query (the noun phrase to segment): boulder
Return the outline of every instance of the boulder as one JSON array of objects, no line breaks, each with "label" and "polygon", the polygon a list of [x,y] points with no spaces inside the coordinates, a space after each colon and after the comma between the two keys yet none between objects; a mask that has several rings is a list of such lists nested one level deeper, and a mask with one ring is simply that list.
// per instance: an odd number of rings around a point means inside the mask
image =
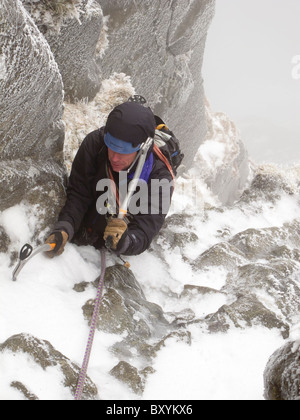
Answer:
[{"label": "boulder", "polygon": [[154,369],[150,367],[147,367],[140,371],[138,369],[127,362],[121,361],[110,371],[110,374],[131,388],[132,391],[137,394],[142,394],[144,390],[145,386],[145,381],[148,375],[154,372]]},{"label": "boulder", "polygon": [[[50,367],[57,367],[61,373],[64,379],[63,385],[69,388],[74,396],[76,391],[80,368],[53,347],[49,341],[40,339],[28,334],[21,333],[8,338],[4,343],[0,344],[0,353],[8,351],[12,352],[13,354],[24,353],[44,370]],[[98,390],[88,376],[87,376],[83,390],[82,399],[99,399],[98,394]],[[30,384],[24,384],[18,381],[14,381],[11,385],[23,393],[26,399],[39,399],[36,395],[27,390]]]},{"label": "boulder", "polygon": [[[145,296],[139,284],[135,278],[131,270],[121,265],[116,265],[107,268],[105,276],[105,288],[97,325],[98,329],[109,333],[125,335],[125,338],[114,346],[113,351],[125,360],[135,354],[143,358],[151,358],[153,355],[153,350],[150,344],[154,343],[162,338],[174,328],[167,320],[161,307],[156,304],[147,301]],[[95,300],[88,300],[82,309],[84,316],[90,323],[93,313]],[[97,286],[97,280],[94,285]]]},{"label": "boulder", "polygon": [[274,353],[270,358],[264,372],[264,387],[265,389],[264,396],[266,400],[276,401],[289,400],[287,401],[300,400],[300,348],[299,343],[293,342],[288,342]]},{"label": "boulder", "polygon": [[227,332],[231,327],[240,328],[244,328],[261,325],[269,329],[277,328],[281,331],[283,338],[288,338],[289,334],[289,326],[285,324],[277,317],[275,313],[271,311],[262,304],[255,295],[251,295],[240,295],[231,305],[224,305],[215,313],[207,316],[205,320],[210,332]]}]

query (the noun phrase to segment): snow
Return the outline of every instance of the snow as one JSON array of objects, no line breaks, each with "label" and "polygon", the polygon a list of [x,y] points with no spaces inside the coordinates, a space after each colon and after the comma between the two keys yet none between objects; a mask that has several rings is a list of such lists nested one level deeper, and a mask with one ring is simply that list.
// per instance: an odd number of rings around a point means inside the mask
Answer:
[{"label": "snow", "polygon": [[[193,260],[212,246],[249,228],[258,229],[282,225],[299,217],[299,203],[296,197],[283,191],[275,202],[260,200],[224,208],[203,181],[203,173],[218,172],[235,152],[234,146],[238,137],[232,125],[227,124],[228,136],[223,135],[219,114],[214,123],[215,135],[201,146],[196,156],[194,168],[176,180],[176,187],[169,215],[178,214],[190,217],[191,232],[195,233],[199,239],[169,252],[162,239],[157,240],[162,250],[161,259],[149,250],[139,256],[126,258],[148,301],[153,302],[161,306],[165,312],[178,312],[191,309],[200,320],[228,303],[228,297],[220,292],[202,295],[194,294],[178,299],[186,284],[211,288],[219,291],[225,285],[227,272],[224,267],[215,266],[200,274],[192,270],[186,259]],[[153,365],[155,372],[149,376],[143,396],[139,397],[108,373],[120,360],[109,350],[112,345],[122,340],[122,336],[96,331],[94,343],[88,370],[88,374],[97,387],[102,400],[136,400],[140,398],[154,400],[263,400],[263,373],[269,357],[285,343],[279,331],[257,326],[242,330],[231,327],[227,333],[210,334],[197,324],[187,327],[192,339],[191,345],[170,338],[158,353]],[[93,248],[67,244],[64,252],[59,258],[50,259],[45,255],[39,254],[30,260],[20,273],[16,282],[12,281],[13,266],[8,255],[0,253],[0,344],[15,334],[26,333],[50,342],[55,348],[81,367],[89,332],[88,324],[83,316],[81,307],[89,300],[96,298],[96,289],[90,285],[82,294],[73,290],[74,285],[81,282],[93,282],[100,273],[100,253]],[[104,80],[99,95],[90,103],[66,104],[65,114],[66,130],[65,154],[68,169],[81,142],[86,134],[104,123],[110,109],[135,93],[130,80],[125,74],[113,74],[109,79]],[[59,370],[52,367],[43,370],[28,355],[0,352],[0,400],[16,400],[24,398],[21,392],[9,385],[17,380],[25,384],[30,392],[45,400],[73,400],[69,389],[62,385],[63,380]],[[0,224],[10,238],[12,251],[18,252],[24,243],[31,241],[31,233],[38,224],[38,209],[23,202],[0,213]],[[294,193],[298,190],[300,166],[296,165],[290,168],[269,164],[254,169],[261,172],[281,176],[284,184]],[[300,325],[296,318],[291,337],[295,342],[295,349],[300,340]],[[120,261],[109,255],[107,265],[112,265]],[[0,57],[0,79],[2,62]]]},{"label": "snow", "polygon": [[[96,290],[89,286],[84,293],[76,293],[72,288],[76,283],[93,281],[100,273],[100,253],[93,248],[67,244],[64,254],[58,258],[50,259],[41,253],[28,262],[20,273],[17,282],[12,281],[12,269],[8,256],[0,253],[0,344],[14,334],[25,333],[50,341],[55,348],[77,364],[81,365],[85,349],[89,328],[83,317],[81,308],[87,300],[96,298]],[[160,350],[154,362],[155,373],[149,376],[143,399],[208,399],[263,400],[263,372],[268,359],[284,342],[279,331],[256,327],[239,330],[232,327],[227,333],[210,334],[195,325],[188,327],[192,337],[192,346],[169,339],[165,347]],[[127,258],[134,274],[140,283],[148,300],[161,305],[165,312],[180,311],[190,307],[200,318],[215,311],[227,302],[223,294],[187,297],[179,301],[172,294],[180,294],[187,283],[219,290],[225,284],[226,272],[222,267],[214,267],[200,276],[192,272],[190,266],[184,262],[182,255],[194,257],[221,240],[219,231],[227,230],[234,234],[250,227],[260,228],[280,225],[298,216],[298,204],[294,197],[283,194],[280,200],[273,206],[267,203],[261,203],[262,210],[259,214],[252,209],[228,208],[222,212],[212,209],[206,221],[195,215],[191,223],[200,239],[193,247],[188,245],[183,249],[176,248],[172,254],[164,253],[165,262],[148,251],[139,256]],[[69,390],[62,387],[60,373],[53,368],[43,371],[27,356],[20,354],[14,356],[6,351],[0,354],[1,379],[0,399],[22,399],[20,392],[8,385],[16,379],[29,385],[29,391],[43,399],[72,399]],[[138,399],[136,395],[108,373],[118,363],[118,359],[108,350],[110,346],[123,337],[96,331],[95,339],[88,374],[97,386],[102,399]],[[30,238],[30,228],[37,222],[36,215],[23,203],[0,213],[0,224],[4,226],[15,246],[20,246]],[[114,257],[108,256],[108,266],[115,263]]]},{"label": "snow", "polygon": [[67,400],[72,398],[69,388],[62,389],[56,385],[59,383],[64,381],[62,375],[55,367],[48,367],[45,371],[24,354],[20,353],[13,357],[9,352],[5,352],[1,360],[1,379],[0,391],[2,400],[20,400],[25,399],[19,391],[9,385],[15,381],[16,376],[19,382],[28,383],[28,378],[30,377],[31,388],[30,391],[32,394],[39,395],[41,400],[56,400],[63,399]]},{"label": "snow", "polygon": [[32,226],[28,222],[28,213],[27,215],[28,208],[22,204],[12,207],[7,209],[0,214],[0,225],[2,225],[8,235],[14,243],[18,242],[20,246],[21,245],[28,241],[30,237],[30,230]]},{"label": "snow", "polygon": [[[15,333],[25,332],[50,341],[54,347],[73,361],[81,365],[88,334],[88,327],[83,318],[81,308],[89,298],[95,298],[95,289],[89,289],[83,293],[77,293],[71,289],[75,283],[95,279],[100,270],[98,252],[89,247],[81,250],[74,245],[67,245],[65,253],[61,257],[51,260],[42,255],[38,255],[25,266],[16,283],[11,281],[11,270],[1,260],[0,331],[0,343]],[[239,331],[235,329],[226,334],[207,334],[195,326],[189,328],[193,340],[191,346],[169,339],[167,344],[159,353],[154,363],[155,372],[148,380],[143,399],[262,399],[263,391],[262,374],[269,357],[283,342],[279,332],[270,331],[259,327]],[[72,399],[71,393],[60,385],[61,379],[58,371],[48,367],[46,373],[28,357],[21,354],[12,357],[9,352],[0,353],[1,378],[0,399],[19,400],[21,395],[8,385],[17,378],[21,382],[31,385],[30,391],[43,399]],[[99,388],[101,398],[109,400],[116,399],[137,399],[135,395],[107,373],[119,362],[109,351],[109,346],[121,338],[110,334],[96,332],[95,340],[88,373]],[[142,282],[146,293],[162,305],[159,291],[166,280],[162,268],[159,264],[152,264],[150,254],[130,259],[137,277],[141,280],[140,273],[136,273],[135,267],[144,272]],[[203,317],[225,303],[222,297],[208,296],[196,299],[190,307]],[[173,310],[171,302],[165,302],[165,310]],[[181,270],[181,276],[187,275]]]},{"label": "snow", "polygon": [[[195,326],[191,330],[194,341],[192,346],[182,343],[177,343],[170,339],[155,362],[153,366],[156,371],[149,379],[144,394],[144,399],[207,400],[262,400],[263,378],[262,373],[270,356],[280,343],[280,339],[277,333],[261,328],[255,328],[239,331],[233,330],[226,334],[222,333],[209,335],[202,332]],[[263,343],[262,347],[257,343]]]},{"label": "snow", "polygon": [[[190,217],[189,226],[199,239],[169,252],[162,239],[157,240],[162,249],[161,258],[149,250],[139,256],[126,258],[148,301],[161,305],[165,313],[192,310],[200,320],[228,303],[228,296],[218,293],[201,295],[196,294],[177,299],[186,284],[208,287],[218,291],[225,285],[227,273],[225,267],[215,266],[200,274],[192,270],[186,259],[193,260],[212,246],[249,228],[257,229],[283,225],[299,217],[299,204],[295,195],[282,192],[275,202],[258,199],[252,202],[223,208],[202,180],[202,170],[199,160],[216,171],[233,151],[229,141],[224,145],[219,137],[214,137],[199,148],[194,167],[187,173],[177,179],[170,215],[177,214]],[[92,282],[100,273],[100,253],[90,246],[84,247],[67,244],[65,251],[59,258],[50,259],[45,255],[39,254],[30,260],[19,274],[17,282],[12,281],[13,266],[8,255],[0,253],[0,344],[15,334],[26,333],[50,342],[54,347],[72,361],[81,366],[89,332],[88,324],[83,316],[81,308],[87,300],[96,298],[96,289],[90,285],[82,294],[73,290],[74,285],[81,282]],[[159,351],[153,365],[155,372],[149,376],[142,399],[161,400],[205,400],[263,400],[263,373],[269,357],[285,342],[278,330],[270,330],[258,326],[241,330],[232,326],[227,333],[210,334],[198,325],[191,325],[188,329],[192,338],[191,345],[168,338],[165,346]],[[62,385],[61,372],[53,367],[43,370],[28,356],[3,351],[0,355],[1,382],[0,387],[0,399],[16,400],[24,398],[22,393],[9,385],[16,380],[26,384],[30,392],[42,399],[72,400],[70,390]],[[126,100],[134,91],[126,75],[116,74],[104,82],[100,94],[91,104],[79,103],[74,107],[70,105],[66,107],[67,136],[66,147],[69,166],[84,134],[104,122],[108,112],[105,103]],[[125,385],[110,375],[110,371],[119,361],[109,348],[124,337],[117,335],[96,331],[88,374],[98,388],[100,397],[105,400],[136,400],[140,398]],[[11,251],[18,252],[23,244],[31,241],[31,232],[38,224],[38,210],[23,202],[0,213],[0,222],[11,240]],[[285,167],[269,164],[254,168],[257,173],[277,175],[290,191],[297,192],[300,169],[299,165]],[[295,320],[292,337],[298,344],[300,335],[299,320]],[[112,265],[120,261],[109,255],[107,265]],[[182,227],[178,226],[177,230],[181,233]]]},{"label": "snow", "polygon": [[[280,197],[274,202],[264,200],[221,208],[218,200],[201,180],[201,169],[195,161],[195,167],[182,177],[178,178],[170,214],[180,214],[191,217],[189,224],[199,239],[181,248],[177,247],[170,253],[166,244],[159,240],[162,251],[160,259],[151,251],[127,259],[148,300],[161,306],[165,312],[179,312],[188,309],[194,311],[198,319],[215,312],[223,305],[228,303],[228,297],[221,293],[187,296],[180,299],[176,298],[183,290],[185,284],[208,287],[218,291],[225,285],[227,272],[225,268],[216,266],[200,274],[193,271],[184,258],[192,260],[211,247],[228,237],[250,228],[256,229],[282,225],[299,217],[299,205],[296,196],[282,192]],[[89,246],[83,248],[68,243],[64,252],[59,258],[49,259],[46,255],[38,254],[25,265],[16,282],[12,282],[12,266],[8,255],[0,253],[0,344],[15,334],[26,333],[50,342],[54,347],[72,361],[81,366],[89,331],[89,327],[83,316],[81,308],[87,300],[96,298],[96,289],[90,285],[82,294],[73,290],[74,285],[83,281],[92,282],[100,273],[100,252]],[[187,328],[193,338],[190,345],[168,338],[165,346],[159,351],[153,365],[155,372],[149,376],[142,399],[235,400],[263,400],[263,373],[269,357],[285,342],[278,330],[270,330],[258,326],[242,330],[231,327],[227,333],[210,334],[197,324]],[[69,390],[62,385],[61,373],[53,367],[44,371],[28,356],[3,351],[0,355],[1,382],[0,387],[0,399],[14,400],[23,398],[21,392],[10,386],[11,382],[17,380],[27,385],[30,392],[42,399],[69,400],[73,398]],[[96,331],[88,374],[98,388],[100,397],[105,400],[136,400],[140,398],[125,385],[110,375],[110,371],[119,361],[109,348],[124,337],[117,335]],[[31,240],[30,232],[38,223],[38,212],[23,202],[0,213],[0,221],[11,240],[11,250],[18,251],[23,244]],[[299,178],[299,165],[289,168],[268,164],[255,169],[263,173],[276,173],[292,191],[296,191]],[[211,158],[216,162],[227,159],[223,147],[211,141],[205,145],[205,155],[200,150],[197,156],[206,157],[208,165]],[[105,83],[104,91],[108,94],[115,84],[125,82],[125,97],[129,90],[128,80],[121,75],[116,75]],[[76,124],[85,105],[80,103],[69,124],[70,140],[75,131]],[[299,320],[295,320],[292,337],[298,344],[300,335]],[[119,262],[108,254],[107,266]],[[102,110],[98,117],[103,119],[106,112]],[[210,208],[203,218],[205,206]],[[92,117],[97,109],[91,109]]]}]

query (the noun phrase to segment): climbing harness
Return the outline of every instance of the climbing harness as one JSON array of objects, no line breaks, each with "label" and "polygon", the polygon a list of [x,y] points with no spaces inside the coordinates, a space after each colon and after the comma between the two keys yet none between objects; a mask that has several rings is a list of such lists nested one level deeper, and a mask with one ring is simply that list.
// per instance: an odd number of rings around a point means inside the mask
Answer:
[{"label": "climbing harness", "polygon": [[88,340],[84,357],[81,370],[80,369],[79,377],[75,394],[75,400],[80,400],[82,396],[85,381],[91,352],[95,333],[96,326],[99,314],[100,306],[102,301],[104,284],[104,279],[106,268],[106,254],[105,249],[102,248],[100,251],[101,255],[101,274],[99,279],[99,283],[97,291],[97,295],[93,312]]},{"label": "climbing harness", "polygon": [[17,277],[24,266],[29,260],[39,253],[44,252],[48,252],[54,249],[56,245],[55,243],[51,244],[46,244],[42,245],[37,248],[33,251],[33,247],[29,244],[25,244],[22,248],[19,254],[19,261],[13,272],[12,278],[14,282],[15,281],[17,280]]}]

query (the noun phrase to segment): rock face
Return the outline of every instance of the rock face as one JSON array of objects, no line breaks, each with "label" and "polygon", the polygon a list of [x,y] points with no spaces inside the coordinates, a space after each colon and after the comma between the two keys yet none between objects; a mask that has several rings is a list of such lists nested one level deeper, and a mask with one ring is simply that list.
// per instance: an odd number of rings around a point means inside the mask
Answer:
[{"label": "rock face", "polygon": [[[0,7],[0,27],[1,37],[0,54],[1,60],[0,93],[0,188],[1,199],[0,211],[19,203],[25,198],[30,203],[39,204],[41,212],[41,222],[44,227],[54,222],[52,208],[57,208],[64,196],[63,185],[64,170],[63,165],[63,155],[64,125],[62,121],[63,109],[63,88],[61,76],[49,46],[35,25],[18,0],[3,0]],[[49,213],[44,215],[49,207]]]},{"label": "rock face", "polygon": [[264,373],[265,391],[265,399],[275,401],[288,400],[286,401],[300,400],[300,348],[299,343],[289,342],[273,354],[269,360]]},{"label": "rock face", "polygon": [[97,0],[103,10],[104,15],[109,17],[107,33],[109,38],[109,47],[99,62],[104,78],[108,78],[113,71],[120,72],[130,75],[136,91],[146,97],[153,110],[164,119],[182,141],[182,145],[185,155],[184,163],[188,168],[193,162],[194,157],[206,133],[206,122],[203,83],[201,72],[207,31],[214,14],[214,8],[215,2],[210,0],[191,0],[181,1],[157,0],[115,1]]},{"label": "rock face", "polygon": [[[192,164],[194,156],[206,133],[206,120],[201,71],[207,30],[214,14],[215,0],[190,0],[186,3],[177,1],[124,1],[110,2],[98,0],[70,0],[63,2],[56,0],[4,0],[0,6],[1,44],[0,49],[0,92],[1,102],[0,131],[0,175],[1,211],[23,202],[31,206],[34,201],[40,207],[38,219],[41,224],[39,232],[35,231],[28,240],[38,240],[45,235],[40,233],[52,225],[64,201],[65,169],[63,159],[64,125],[62,120],[64,99],[75,102],[81,99],[92,100],[98,92],[102,83],[116,74],[123,74],[129,77],[136,92],[146,96],[152,109],[165,119],[181,140],[187,167]],[[186,123],[193,114],[193,124]]]},{"label": "rock face", "polygon": [[205,182],[211,190],[218,198],[223,205],[232,205],[242,194],[249,175],[249,163],[248,154],[242,141],[239,131],[233,122],[223,113],[214,113],[206,100],[206,117],[208,128],[205,138],[197,152],[194,166],[196,167],[200,176]]},{"label": "rock face", "polygon": [[1,4],[0,12],[1,40],[2,76],[0,80],[1,109],[0,156],[1,161],[28,158],[35,160],[54,158],[61,162],[64,133],[64,128],[62,122],[63,88],[60,73],[49,46],[28,15],[18,0],[9,1],[5,0]]},{"label": "rock face", "polygon": [[[93,99],[96,94],[99,90],[101,83],[100,73],[95,60],[97,47],[103,26],[103,16],[101,6],[95,1],[72,1],[63,6],[62,3],[55,0],[33,3],[29,0],[22,0],[25,7],[35,20],[39,29],[43,34],[48,42],[53,53],[63,79],[65,95],[67,99],[72,101],[84,98]],[[52,16],[52,21],[46,20],[49,14]]]},{"label": "rock face", "polygon": [[[168,321],[161,307],[146,300],[145,296],[140,285],[133,275],[132,271],[120,265],[116,265],[107,268],[105,276],[105,289],[98,320],[97,325],[98,330],[113,334],[117,334],[126,337],[111,347],[111,350],[121,361],[112,369],[111,374],[127,384],[133,391],[139,394],[143,391],[147,375],[152,371],[151,363],[157,352],[169,335],[175,332],[178,328],[175,324]],[[82,307],[84,318],[90,322],[93,314],[95,300],[90,300]],[[138,371],[135,367],[130,364],[134,360],[144,367]],[[178,340],[183,340],[185,335],[181,336],[177,336]],[[97,279],[94,285],[97,286]]]},{"label": "rock face", "polygon": [[[84,111],[96,94],[100,95],[92,106],[105,108],[106,114],[120,99],[120,89],[131,90],[146,97],[152,109],[163,118],[181,141],[187,169],[191,166],[196,153],[201,177],[223,204],[231,204],[240,197],[248,175],[247,155],[236,129],[223,115],[213,115],[205,101],[201,72],[206,36],[214,11],[215,0],[118,0],[114,1],[102,0],[2,0],[0,6],[0,213],[24,203],[28,213],[36,213],[36,221],[28,241],[42,241],[46,230],[51,227],[63,202],[66,172],[63,151],[65,130],[63,119],[64,100],[72,102],[70,109],[74,110],[79,100]],[[292,315],[300,309],[298,281],[294,276],[299,265],[299,222],[295,221],[281,227],[247,230],[231,236],[224,231],[224,240],[210,247],[192,260],[184,252],[185,245],[199,244],[200,236],[189,216],[180,214],[169,218],[151,251],[167,265],[167,254],[179,249],[188,268],[195,274],[221,266],[226,272],[226,284],[220,289],[185,284],[181,293],[168,292],[181,307],[186,299],[204,295],[214,295],[224,304],[204,318],[200,318],[189,308],[167,313],[158,305],[148,301],[134,273],[118,265],[107,268],[103,301],[97,327],[102,332],[122,337],[109,348],[118,362],[110,371],[110,375],[128,385],[134,393],[142,394],[147,376],[153,372],[151,364],[156,354],[170,338],[191,345],[190,325],[198,324],[210,333],[257,325],[277,329],[287,338]],[[0,353],[25,354],[44,370],[55,367],[63,378],[63,385],[74,394],[79,368],[46,341],[20,332],[0,345]],[[282,182],[259,173],[237,204],[242,208],[252,205],[257,194],[264,194],[267,200],[275,202],[277,189]],[[16,251],[13,239],[4,226],[0,225],[0,253]],[[16,377],[11,385],[27,399],[38,399],[40,394]],[[82,304],[83,317],[89,324],[94,305],[93,298]],[[96,386],[88,378],[85,399],[98,399]],[[108,79],[116,92],[101,96],[101,88]],[[267,282],[269,300],[263,302],[260,292]],[[92,284],[79,284],[74,289],[79,292]],[[82,119],[78,117],[77,125],[82,126]],[[130,80],[130,89],[123,82]],[[133,366],[132,360],[137,361],[138,367]],[[287,186],[286,193],[294,194]],[[269,259],[262,264],[261,258]]]},{"label": "rock face", "polygon": [[[196,229],[197,221],[189,215],[174,215],[167,219],[158,239],[153,243],[152,247],[157,256],[165,260],[176,251],[180,250],[186,263],[189,263],[196,277],[200,278],[212,270],[222,270],[225,281],[220,290],[204,290],[191,285],[186,285],[182,298],[188,292],[196,294],[211,293],[217,297],[221,293],[227,297],[227,302],[215,312],[207,315],[204,319],[191,321],[201,323],[212,332],[227,332],[231,327],[240,328],[262,325],[269,329],[278,329],[285,339],[289,337],[290,327],[293,323],[293,318],[300,312],[300,289],[299,278],[300,256],[299,252],[300,244],[300,225],[298,217],[283,225],[266,228],[253,228],[244,230],[234,235],[230,235],[230,228],[220,231],[219,241],[191,260],[189,254],[185,254],[184,249],[192,247],[196,249],[201,245],[201,237]],[[289,182],[289,175],[285,179],[278,171],[265,169],[258,169],[249,187],[235,204],[234,211],[249,216],[254,212],[258,216],[265,205],[271,207],[276,206],[282,195],[289,197],[295,197],[296,201],[299,194],[298,188],[299,176],[295,180],[295,184]],[[218,209],[220,219],[225,210]],[[206,210],[200,218],[206,220]],[[198,222],[201,227],[204,222],[199,218]],[[191,234],[192,220],[194,233]]]},{"label": "rock face", "polygon": [[71,0],[68,7],[54,6],[59,2],[45,0],[32,3],[30,0],[21,0],[48,41],[60,69],[67,98],[73,101],[84,98],[93,99],[99,90],[102,80],[107,79],[115,72],[129,75],[136,92],[146,97],[151,108],[159,115],[166,120],[182,141],[185,154],[185,164],[188,168],[192,163],[196,152],[207,131],[204,98],[203,81],[201,75],[205,44],[208,29],[214,14],[215,0],[188,0],[184,2],[164,0],[137,0],[133,2],[125,0],[110,2],[103,0]]},{"label": "rock face", "polygon": [[[11,337],[0,345],[0,353],[13,352],[16,356],[21,353],[26,354],[34,363],[38,365],[44,370],[51,367],[58,367],[64,379],[64,386],[70,389],[71,393],[75,395],[80,368],[73,363],[53,347],[48,341],[39,339],[27,334],[19,334]],[[90,399],[88,400],[98,399],[98,392],[96,387],[87,376],[83,392],[83,399]],[[22,393],[26,400],[38,400],[37,396],[28,390],[28,385],[15,380],[10,385]]]}]

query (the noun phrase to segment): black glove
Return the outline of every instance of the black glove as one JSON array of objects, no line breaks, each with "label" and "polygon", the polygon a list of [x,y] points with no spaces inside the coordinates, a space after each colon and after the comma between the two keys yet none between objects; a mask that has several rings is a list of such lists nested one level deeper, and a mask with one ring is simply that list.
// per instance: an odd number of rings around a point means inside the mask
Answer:
[{"label": "black glove", "polygon": [[68,240],[68,235],[65,231],[61,230],[63,231],[56,231],[51,234],[45,242],[51,244],[55,244],[55,246],[53,250],[46,253],[51,259],[52,257],[61,255],[64,251],[64,248]]},{"label": "black glove", "polygon": [[125,239],[127,235],[127,226],[126,222],[122,219],[116,218],[111,218],[108,222],[107,226],[105,230],[103,238],[104,238],[107,247],[110,248],[115,251],[121,248],[122,244]]}]

